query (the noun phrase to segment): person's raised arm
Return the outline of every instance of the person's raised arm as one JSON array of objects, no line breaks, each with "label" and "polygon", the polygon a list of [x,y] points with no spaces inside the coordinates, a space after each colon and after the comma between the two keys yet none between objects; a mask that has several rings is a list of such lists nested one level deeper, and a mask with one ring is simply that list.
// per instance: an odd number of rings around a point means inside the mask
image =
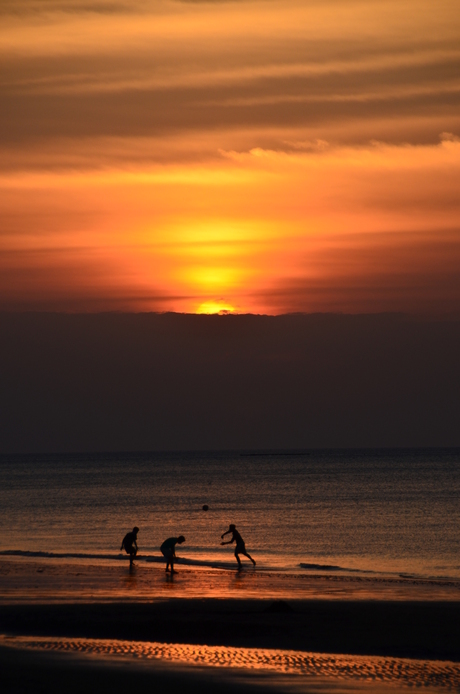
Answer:
[{"label": "person's raised arm", "polygon": [[[224,541],[219,544],[224,545],[225,545],[233,543],[235,540],[235,536],[233,533],[232,536],[230,540],[228,541]],[[234,532],[232,531],[227,531],[227,533],[223,533],[225,534],[221,536],[222,538],[227,534],[230,532]]]}]

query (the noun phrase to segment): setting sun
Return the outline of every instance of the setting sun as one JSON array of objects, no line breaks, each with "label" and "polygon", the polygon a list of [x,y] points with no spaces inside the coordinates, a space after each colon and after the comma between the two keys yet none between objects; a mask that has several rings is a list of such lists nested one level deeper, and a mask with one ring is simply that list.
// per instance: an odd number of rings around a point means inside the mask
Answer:
[{"label": "setting sun", "polygon": [[197,309],[196,312],[198,314],[223,314],[232,313],[235,311],[234,307],[230,305],[223,301],[217,301],[215,302],[211,301],[202,303]]}]

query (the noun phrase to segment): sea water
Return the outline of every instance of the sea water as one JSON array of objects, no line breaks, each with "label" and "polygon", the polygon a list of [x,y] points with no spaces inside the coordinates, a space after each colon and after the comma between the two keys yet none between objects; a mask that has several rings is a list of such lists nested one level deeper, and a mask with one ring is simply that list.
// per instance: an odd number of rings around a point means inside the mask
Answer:
[{"label": "sea water", "polygon": [[460,449],[407,450],[334,450],[283,452],[124,453],[72,455],[0,456],[0,554],[91,557],[92,562],[118,558],[122,538],[135,524],[140,528],[138,543],[142,557],[156,558],[163,539],[183,534],[187,540],[176,552],[191,564],[225,567],[234,561],[232,546],[221,547],[221,534],[234,522],[260,569],[307,573],[354,572],[460,578]]}]

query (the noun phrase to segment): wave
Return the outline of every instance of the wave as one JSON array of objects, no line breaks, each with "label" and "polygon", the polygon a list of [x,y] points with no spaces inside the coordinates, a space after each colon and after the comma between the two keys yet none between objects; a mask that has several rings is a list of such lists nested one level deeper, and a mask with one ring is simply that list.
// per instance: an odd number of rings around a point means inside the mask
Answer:
[{"label": "wave", "polygon": [[[81,559],[108,560],[128,560],[128,555],[124,553],[111,554],[78,552],[61,552],[18,550],[0,550],[0,556],[12,556],[36,558]],[[196,559],[185,557],[177,557],[175,562],[182,565],[229,570],[236,567],[236,561]],[[366,571],[338,566],[325,564],[299,563],[302,569],[333,572],[338,571],[365,573],[374,573],[371,571]],[[137,554],[136,561],[151,563],[164,563],[165,559],[160,555],[147,555]],[[282,567],[257,566],[259,570],[276,570],[284,572]]]},{"label": "wave", "polygon": [[358,574],[363,574],[367,576],[372,576],[372,580],[380,580],[385,577],[391,580],[399,579],[417,581],[426,581],[431,582],[442,581],[444,585],[446,581],[452,582],[457,586],[459,579],[457,577],[446,575],[436,575],[412,573],[405,572],[379,571],[368,569],[359,569],[334,565],[307,563],[300,563],[299,566],[304,569],[315,571],[330,572],[340,572]]},{"label": "wave", "polygon": [[[128,555],[120,553],[116,554],[89,553],[63,552],[64,553],[56,552],[38,551],[16,550],[0,550],[0,556],[16,556],[40,558],[61,558],[94,559],[120,559],[128,557]],[[139,559],[143,559],[140,555]]]},{"label": "wave", "polygon": [[[81,559],[118,560],[125,560],[130,559],[128,555],[124,553],[111,554],[95,553],[59,552],[16,550],[0,550],[0,556],[12,556],[38,558]],[[222,569],[234,569],[236,565],[236,561],[230,562],[224,561],[193,559],[181,557],[177,557],[174,563],[184,565]],[[150,563],[164,563],[166,559],[162,556],[146,555],[138,554],[135,561],[142,561]]]},{"label": "wave", "polygon": [[330,572],[339,571],[353,573],[365,573],[367,574],[376,572],[369,570],[356,569],[347,567],[345,567],[334,565],[320,564],[306,563],[300,563],[300,567],[304,569],[311,570],[329,571]]}]

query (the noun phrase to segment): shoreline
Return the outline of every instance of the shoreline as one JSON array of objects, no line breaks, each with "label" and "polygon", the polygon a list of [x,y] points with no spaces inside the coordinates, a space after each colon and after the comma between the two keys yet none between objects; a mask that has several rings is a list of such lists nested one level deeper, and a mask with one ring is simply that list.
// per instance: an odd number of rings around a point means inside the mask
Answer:
[{"label": "shoreline", "polygon": [[353,600],[447,601],[460,603],[460,581],[439,579],[434,580],[408,576],[389,577],[319,573],[267,571],[246,564],[242,570],[191,566],[177,562],[178,573],[173,576],[164,573],[163,562],[136,562],[131,570],[127,560],[96,562],[89,559],[71,561],[58,558],[14,558],[2,556],[0,560],[0,605],[15,602],[54,602],[146,600],[171,598],[237,598],[301,600],[323,599],[344,601]]},{"label": "shoreline", "polygon": [[[380,581],[385,580],[396,581],[400,579],[435,584],[456,585],[460,587],[460,575],[420,573],[416,570],[378,569],[368,569],[324,563],[317,561],[300,561],[296,563],[281,565],[271,564],[259,559],[257,566],[258,572],[285,575],[314,576],[337,576],[341,578],[361,577],[370,580]],[[128,557],[124,551],[111,554],[85,552],[26,550],[0,550],[0,560],[24,562],[25,561],[35,561],[69,563],[88,563],[121,565],[127,563]],[[235,559],[227,554],[226,560],[222,557],[216,558],[199,558],[192,556],[182,556],[176,557],[175,564],[197,570],[207,569],[234,572],[237,568]],[[164,557],[160,554],[146,554],[138,553],[135,558],[136,565],[159,564],[164,564]],[[454,572],[459,567],[453,567]]]}]

